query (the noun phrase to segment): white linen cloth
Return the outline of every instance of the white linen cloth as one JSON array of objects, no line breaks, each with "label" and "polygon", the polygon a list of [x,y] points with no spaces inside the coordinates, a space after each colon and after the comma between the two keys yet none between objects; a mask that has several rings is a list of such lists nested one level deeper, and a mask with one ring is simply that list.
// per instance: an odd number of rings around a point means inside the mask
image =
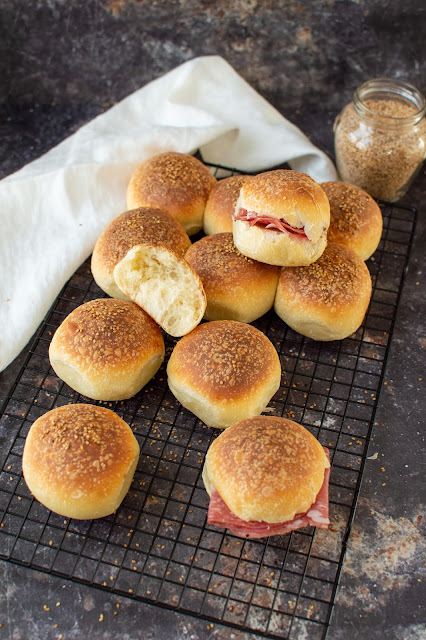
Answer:
[{"label": "white linen cloth", "polygon": [[49,152],[0,182],[0,372],[16,357],[32,336],[63,286],[79,266],[91,253],[97,238],[110,221],[125,210],[126,187],[132,173],[138,164],[155,154],[170,150],[193,154],[199,148],[204,161],[255,172],[288,162],[292,169],[305,172],[318,181],[336,180],[335,168],[329,158],[311,143],[307,137],[264,99],[220,56],[206,56],[190,60],[143,87],[85,125]]}]

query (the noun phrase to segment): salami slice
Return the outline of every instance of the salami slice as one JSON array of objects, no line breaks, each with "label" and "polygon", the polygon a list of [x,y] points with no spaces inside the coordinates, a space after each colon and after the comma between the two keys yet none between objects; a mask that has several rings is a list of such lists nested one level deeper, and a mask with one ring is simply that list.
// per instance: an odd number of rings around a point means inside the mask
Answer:
[{"label": "salami slice", "polygon": [[240,209],[238,213],[235,217],[236,220],[240,220],[248,222],[250,226],[258,225],[270,229],[298,236],[299,239],[308,239],[303,228],[291,227],[284,219],[280,219],[269,216],[256,214],[255,212],[249,212],[244,209]]},{"label": "salami slice", "polygon": [[[329,522],[329,489],[330,467],[325,470],[324,481],[314,503],[306,514],[309,520],[309,524],[318,528],[328,528]],[[330,458],[328,449],[324,447],[324,450],[329,460]]]},{"label": "salami slice", "polygon": [[[281,523],[269,523],[262,521],[244,521],[231,512],[216,490],[213,490],[210,501],[207,519],[208,523],[221,528],[227,528],[235,535],[249,539],[262,538],[274,535],[283,535],[292,531],[308,525],[316,526],[318,528],[328,528],[329,523],[328,512],[328,490],[330,471],[329,467],[325,471],[323,484],[314,502],[307,513],[303,514],[297,514],[292,521]],[[329,459],[329,451],[324,447],[327,456]]]}]

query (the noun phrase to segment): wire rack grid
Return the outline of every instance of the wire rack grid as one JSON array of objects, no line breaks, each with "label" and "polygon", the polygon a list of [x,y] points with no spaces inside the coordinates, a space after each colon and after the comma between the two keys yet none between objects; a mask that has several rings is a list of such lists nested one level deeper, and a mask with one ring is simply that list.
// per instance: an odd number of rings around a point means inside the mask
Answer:
[{"label": "wire rack grid", "polygon": [[[302,632],[312,640],[326,637],[359,491],[415,225],[415,209],[381,204],[385,229],[378,250],[367,263],[374,283],[371,301],[363,326],[345,341],[315,342],[296,333],[284,324],[272,310],[253,324],[267,335],[277,349],[282,367],[281,385],[270,404],[275,415],[289,417],[304,425],[330,450],[332,466],[330,482],[330,530],[317,530],[310,527],[264,540],[244,540],[207,524],[208,496],[200,479],[205,453],[219,431],[208,428],[177,402],[167,387],[165,364],[177,340],[165,335],[166,361],[157,374],[136,396],[126,401],[102,404],[80,396],[58,378],[49,365],[48,349],[52,334],[69,312],[86,301],[105,296],[92,279],[89,259],[76,272],[60,293],[37,333],[1,410],[0,434],[5,434],[0,459],[0,557],[9,561],[126,596],[268,638],[297,639]],[[142,451],[132,485],[120,508],[110,517],[92,521],[69,520],[47,510],[31,496],[22,475],[21,458],[26,436],[33,421],[52,408],[75,402],[92,402],[115,410],[132,428]],[[218,179],[232,175],[233,171],[217,165],[214,170]]]}]

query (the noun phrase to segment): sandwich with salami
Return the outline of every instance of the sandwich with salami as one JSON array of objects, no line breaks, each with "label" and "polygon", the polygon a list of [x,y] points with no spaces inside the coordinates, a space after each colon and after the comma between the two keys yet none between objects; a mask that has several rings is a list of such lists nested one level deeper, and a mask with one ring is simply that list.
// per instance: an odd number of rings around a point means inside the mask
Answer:
[{"label": "sandwich with salami", "polygon": [[290,170],[277,169],[248,177],[241,188],[233,216],[233,233],[234,243],[241,253],[258,261],[280,266],[306,266],[317,260],[323,252],[327,243],[327,232],[330,222],[330,208],[328,199],[322,187],[306,174]]},{"label": "sandwich with salami", "polygon": [[209,524],[230,530],[236,536],[253,539],[285,534],[308,525],[327,529],[329,524],[328,503],[328,489],[330,465],[328,452],[309,431],[296,422],[284,418],[269,416],[258,416],[242,420],[229,427],[214,440],[207,453],[203,471],[203,481],[210,498],[207,520]]}]

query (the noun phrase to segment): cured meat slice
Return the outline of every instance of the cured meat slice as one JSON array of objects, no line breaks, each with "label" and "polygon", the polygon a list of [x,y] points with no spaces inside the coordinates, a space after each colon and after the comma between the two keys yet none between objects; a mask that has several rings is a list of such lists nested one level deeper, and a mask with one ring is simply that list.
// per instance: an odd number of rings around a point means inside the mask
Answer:
[{"label": "cured meat slice", "polygon": [[240,209],[238,213],[234,216],[236,220],[240,220],[248,222],[250,226],[258,225],[263,226],[268,229],[271,229],[298,236],[301,239],[308,239],[303,228],[291,227],[284,219],[280,219],[270,216],[260,215],[254,212],[249,212],[244,209]]},{"label": "cured meat slice", "polygon": [[[309,520],[309,524],[318,528],[328,528],[329,522],[329,487],[330,467],[325,470],[325,475],[323,484],[316,498],[315,502],[308,511],[306,515]],[[324,449],[329,460],[329,453],[328,449],[324,448]]]},{"label": "cured meat slice", "polygon": [[[208,523],[218,527],[229,529],[233,534],[242,537],[251,539],[268,537],[274,535],[283,535],[292,531],[303,527],[309,525],[319,528],[328,528],[329,522],[328,512],[329,510],[328,502],[330,468],[325,469],[325,471],[323,483],[315,501],[306,514],[297,514],[292,521],[281,523],[269,523],[262,521],[245,521],[233,514],[222,499],[218,492],[214,489],[211,495],[207,519]],[[324,447],[326,454],[329,460],[329,451]]]}]

